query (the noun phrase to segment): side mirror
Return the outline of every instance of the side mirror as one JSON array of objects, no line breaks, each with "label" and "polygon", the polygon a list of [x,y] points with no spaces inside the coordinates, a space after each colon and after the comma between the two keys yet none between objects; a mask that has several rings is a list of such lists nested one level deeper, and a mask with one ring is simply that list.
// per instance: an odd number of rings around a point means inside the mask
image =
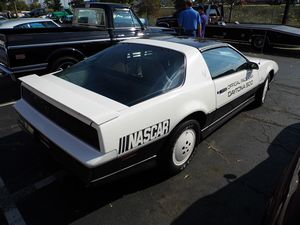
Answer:
[{"label": "side mirror", "polygon": [[253,62],[248,62],[248,69],[253,70],[258,70],[259,69],[259,65],[257,63]]},{"label": "side mirror", "polygon": [[0,63],[0,77],[10,76],[12,80],[14,80],[15,82],[16,79],[13,73],[9,68],[4,65]]},{"label": "side mirror", "polygon": [[3,75],[12,75],[13,74],[11,70],[7,67],[4,65],[0,63],[0,73]]},{"label": "side mirror", "polygon": [[149,23],[147,19],[145,18],[139,18],[142,23],[144,26],[144,27],[148,27],[149,25]]}]

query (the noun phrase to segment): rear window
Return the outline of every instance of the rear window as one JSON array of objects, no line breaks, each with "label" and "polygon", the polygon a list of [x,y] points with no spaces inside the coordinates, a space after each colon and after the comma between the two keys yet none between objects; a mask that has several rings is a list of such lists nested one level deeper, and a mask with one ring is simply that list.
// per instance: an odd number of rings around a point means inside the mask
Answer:
[{"label": "rear window", "polygon": [[126,105],[130,106],[167,92],[179,86],[184,82],[185,74],[185,60],[183,54],[173,50],[157,47],[147,45],[122,43],[107,49],[95,55],[80,63],[75,65],[64,71],[57,73],[56,76],[104,96]]}]

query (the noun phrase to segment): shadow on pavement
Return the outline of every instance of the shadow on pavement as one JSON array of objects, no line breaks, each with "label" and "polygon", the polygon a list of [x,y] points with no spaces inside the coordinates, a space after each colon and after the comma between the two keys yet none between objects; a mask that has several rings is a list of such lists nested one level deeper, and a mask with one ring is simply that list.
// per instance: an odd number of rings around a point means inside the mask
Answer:
[{"label": "shadow on pavement", "polygon": [[[160,175],[154,168],[146,171],[91,188],[86,188],[80,181],[68,174],[64,177],[38,190],[19,196],[15,201],[27,225],[37,224],[50,225],[68,224],[81,218],[96,210],[105,206],[117,199],[121,198],[125,195],[142,190],[164,181],[167,177]],[[0,138],[0,176],[4,181],[7,188],[12,195],[19,191],[27,188],[61,170],[62,166],[57,164],[46,151],[50,151],[42,145],[34,141],[32,137],[23,131],[16,125],[12,129],[10,123],[2,123],[3,133],[4,136]],[[3,107],[4,113],[8,116],[13,116],[11,107]],[[0,225],[2,219],[0,214]]]},{"label": "shadow on pavement", "polygon": [[[164,181],[167,178],[159,175],[159,174],[155,169],[151,169],[138,174],[132,175],[123,179],[108,184],[102,185],[96,188],[87,188],[79,185],[78,181],[70,176],[64,178],[64,180],[55,183],[49,187],[41,190],[35,194],[30,196],[27,201],[18,204],[18,207],[28,225],[38,224],[49,225],[55,224],[58,225],[65,225],[74,222],[91,214],[101,208],[108,205],[114,210],[113,202],[118,199],[121,199],[123,196],[143,190],[154,185]],[[47,204],[43,204],[43,200],[47,195],[46,200]]]},{"label": "shadow on pavement", "polygon": [[[6,186],[11,193],[22,189],[27,186],[36,182],[50,175],[58,170],[58,166],[48,155],[45,151],[43,146],[34,142],[31,136],[22,131],[18,131],[0,138],[0,176],[4,181]],[[9,129],[9,125],[7,125],[8,130]]]},{"label": "shadow on pavement", "polygon": [[18,82],[12,81],[13,80],[9,77],[0,77],[0,104],[3,104],[9,102],[14,101],[20,98],[20,87],[19,89],[20,84]]},{"label": "shadow on pavement", "polygon": [[172,224],[173,225],[187,224],[222,225],[259,225],[262,217],[268,200],[272,193],[274,188],[280,177],[283,170],[287,165],[300,145],[300,123],[297,123],[290,126],[281,131],[279,135],[272,141],[267,150],[269,157],[246,174],[238,178],[233,174],[224,174],[224,179],[226,179],[228,183],[225,187],[210,195],[200,199],[194,203],[181,214]]},{"label": "shadow on pavement", "polygon": [[[121,178],[121,179],[90,188],[85,187],[81,182],[69,174],[45,187],[31,193],[19,196],[15,203],[20,211],[24,219],[28,225],[38,224],[51,225],[69,224],[95,211],[124,196],[147,188],[166,180],[168,177],[162,175],[155,169],[148,169],[148,170]],[[10,193],[13,194],[47,177],[61,169],[61,165],[57,165],[55,161],[47,154],[48,150],[41,144],[35,142],[24,131],[20,131],[0,138],[0,175],[3,179]]]}]

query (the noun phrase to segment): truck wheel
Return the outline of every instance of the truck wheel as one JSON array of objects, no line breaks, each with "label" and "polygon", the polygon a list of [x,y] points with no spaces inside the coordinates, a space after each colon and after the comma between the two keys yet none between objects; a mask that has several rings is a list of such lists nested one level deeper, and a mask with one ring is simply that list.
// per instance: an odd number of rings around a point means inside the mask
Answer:
[{"label": "truck wheel", "polygon": [[263,36],[254,36],[256,37],[252,37],[252,43],[251,43],[253,48],[256,50],[260,50],[264,49],[267,45],[268,44],[267,37]]},{"label": "truck wheel", "polygon": [[199,142],[200,136],[200,128],[199,123],[195,120],[187,120],[177,126],[171,134],[170,138],[167,143],[166,148],[162,149],[161,155],[158,156],[159,164],[166,173],[170,174],[175,174],[183,170],[189,163],[194,153],[194,150],[197,146]]},{"label": "truck wheel", "polygon": [[269,85],[270,77],[269,74],[265,81],[262,87],[260,87],[255,96],[255,100],[254,105],[257,107],[262,106],[265,102],[266,97],[268,89],[269,89]]},{"label": "truck wheel", "polygon": [[62,70],[66,69],[75,64],[79,62],[80,61],[76,58],[68,56],[64,56],[66,57],[61,57],[54,61],[51,66],[50,68],[50,72],[59,71],[57,70]]}]

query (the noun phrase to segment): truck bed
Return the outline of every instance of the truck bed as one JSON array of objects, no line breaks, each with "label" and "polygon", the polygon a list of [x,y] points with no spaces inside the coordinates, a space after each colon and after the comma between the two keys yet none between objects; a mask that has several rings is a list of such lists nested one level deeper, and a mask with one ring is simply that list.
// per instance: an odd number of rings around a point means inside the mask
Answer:
[{"label": "truck bed", "polygon": [[83,27],[60,27],[58,28],[48,28],[20,30],[6,29],[0,30],[0,34],[4,34],[6,37],[6,46],[10,46],[8,48],[25,46],[34,44],[35,46],[39,44],[67,42],[81,41],[94,39],[97,40],[97,39],[110,38],[108,31],[104,29],[100,30],[101,29],[95,29]]},{"label": "truck bed", "polygon": [[262,49],[266,47],[283,47],[297,49],[300,47],[300,28],[293,27],[284,25],[264,24],[237,24],[229,23],[225,25],[208,25],[206,31],[206,37],[223,40],[227,42],[232,43],[251,44],[253,48],[258,49]]},{"label": "truck bed", "polygon": [[[293,35],[299,35],[300,37],[300,28],[285,25],[269,24],[250,24],[252,23],[246,24],[240,24],[228,23],[223,27],[242,29],[262,29],[268,31],[282,32],[285,33]],[[207,25],[212,27],[217,26],[224,26],[222,25]]]}]

